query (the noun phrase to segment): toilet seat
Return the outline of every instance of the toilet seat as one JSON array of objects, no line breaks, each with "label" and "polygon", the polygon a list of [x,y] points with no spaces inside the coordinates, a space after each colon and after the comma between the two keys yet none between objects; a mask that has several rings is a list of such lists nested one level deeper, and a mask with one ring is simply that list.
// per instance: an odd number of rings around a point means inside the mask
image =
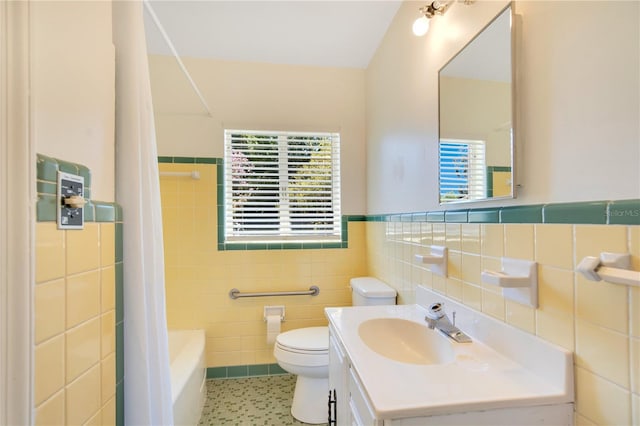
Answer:
[{"label": "toilet seat", "polygon": [[329,340],[329,336],[328,327],[311,327],[296,329],[281,333],[277,336],[276,341],[277,345],[286,350],[301,353],[307,353],[328,352]]},{"label": "toilet seat", "polygon": [[329,340],[328,327],[309,327],[305,328],[297,329],[282,333],[277,336],[274,351],[274,355],[278,361],[293,365],[314,367],[321,366],[328,366],[329,360],[328,344]]}]

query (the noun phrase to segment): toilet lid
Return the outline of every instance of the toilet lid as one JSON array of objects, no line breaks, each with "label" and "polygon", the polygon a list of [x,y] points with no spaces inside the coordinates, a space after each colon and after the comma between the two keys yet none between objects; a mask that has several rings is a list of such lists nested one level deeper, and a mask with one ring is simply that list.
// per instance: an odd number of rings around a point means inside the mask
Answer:
[{"label": "toilet lid", "polygon": [[311,327],[296,329],[279,334],[276,339],[277,343],[282,346],[294,349],[309,351],[328,351],[329,338],[328,327],[324,327]]}]

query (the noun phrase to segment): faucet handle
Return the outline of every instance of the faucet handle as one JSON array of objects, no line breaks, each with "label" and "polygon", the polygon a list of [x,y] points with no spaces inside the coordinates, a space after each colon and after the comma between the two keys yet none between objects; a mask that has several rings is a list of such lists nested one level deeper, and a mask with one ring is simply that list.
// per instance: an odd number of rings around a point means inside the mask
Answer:
[{"label": "faucet handle", "polygon": [[426,315],[425,320],[427,324],[428,328],[432,330],[435,329],[436,321],[437,320],[432,319],[427,316]]}]

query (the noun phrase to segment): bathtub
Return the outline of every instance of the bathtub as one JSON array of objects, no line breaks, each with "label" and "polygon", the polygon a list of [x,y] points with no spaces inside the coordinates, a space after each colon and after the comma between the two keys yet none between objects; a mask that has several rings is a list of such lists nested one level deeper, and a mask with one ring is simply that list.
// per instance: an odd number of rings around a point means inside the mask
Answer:
[{"label": "bathtub", "polygon": [[206,396],[206,382],[205,353],[205,335],[204,330],[169,330],[169,348],[174,425],[198,425]]}]

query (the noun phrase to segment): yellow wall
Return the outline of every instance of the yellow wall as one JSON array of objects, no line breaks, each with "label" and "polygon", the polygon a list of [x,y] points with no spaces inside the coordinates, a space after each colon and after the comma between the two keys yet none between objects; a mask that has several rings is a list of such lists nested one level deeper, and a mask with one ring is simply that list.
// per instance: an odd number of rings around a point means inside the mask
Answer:
[{"label": "yellow wall", "polygon": [[[160,171],[200,171],[201,180],[179,177],[160,177],[161,187],[165,256],[167,316],[170,329],[202,328],[206,330],[206,363],[208,367],[264,364],[276,363],[272,354],[274,346],[266,344],[266,324],[263,319],[263,307],[269,305],[285,305],[286,318],[282,325],[282,331],[308,326],[327,325],[323,309],[328,306],[347,306],[351,304],[349,281],[352,277],[365,275],[365,222],[349,222],[349,249],[331,249],[218,251],[216,166],[209,164],[176,164],[160,163]],[[231,299],[228,294],[233,287],[245,292],[307,290],[312,284],[321,288],[318,296],[301,296]]]},{"label": "yellow wall", "polygon": [[35,376],[34,399],[36,414],[35,424],[61,425],[66,424],[115,424],[116,404],[115,399],[116,381],[115,326],[115,223],[85,223],[84,230],[59,231],[54,222],[38,222],[36,226],[35,344]]},{"label": "yellow wall", "polygon": [[[500,320],[575,352],[576,408],[576,424],[621,425],[640,424],[640,289],[601,282],[589,281],[575,271],[576,265],[586,256],[597,256],[602,251],[632,254],[633,269],[640,270],[640,226],[545,224],[482,224],[387,222],[367,222],[368,273],[383,279],[398,290],[400,303],[413,303],[416,285],[421,284]],[[481,270],[500,270],[500,256],[538,261],[539,283],[539,308],[535,309],[504,299],[497,288],[481,283]],[[431,273],[427,267],[413,262],[413,254],[424,254],[431,243],[449,247],[449,277],[445,279]]]}]

